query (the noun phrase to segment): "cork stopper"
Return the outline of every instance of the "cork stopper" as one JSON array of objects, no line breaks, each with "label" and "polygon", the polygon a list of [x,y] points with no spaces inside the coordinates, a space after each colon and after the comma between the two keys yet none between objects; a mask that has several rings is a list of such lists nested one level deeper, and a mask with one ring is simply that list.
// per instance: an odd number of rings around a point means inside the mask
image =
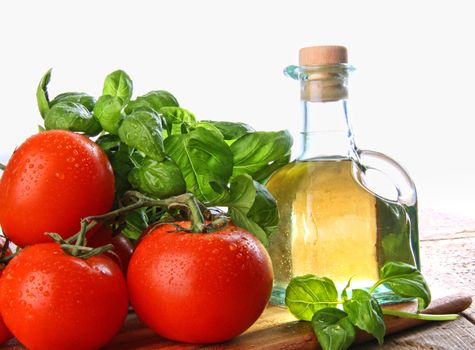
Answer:
[{"label": "cork stopper", "polygon": [[304,66],[326,65],[331,64],[344,64],[348,63],[347,51],[346,47],[342,46],[313,46],[311,47],[307,47],[300,49],[299,54],[299,65]]}]

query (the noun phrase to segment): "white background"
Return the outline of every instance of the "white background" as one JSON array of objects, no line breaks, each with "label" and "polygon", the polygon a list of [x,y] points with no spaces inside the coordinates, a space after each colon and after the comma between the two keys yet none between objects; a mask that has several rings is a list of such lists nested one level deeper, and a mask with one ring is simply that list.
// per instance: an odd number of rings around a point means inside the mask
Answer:
[{"label": "white background", "polygon": [[320,44],[339,44],[348,46],[350,61],[357,69],[351,80],[351,115],[359,146],[384,152],[395,158],[408,169],[417,184],[422,208],[428,208],[475,217],[475,170],[473,128],[475,22],[470,1],[190,1],[16,1],[0,1],[0,158],[12,152],[15,146],[34,132],[41,119],[36,107],[35,90],[40,77],[49,67],[53,68],[50,96],[67,91],[83,91],[99,96],[104,75],[118,68],[126,70],[134,81],[136,95],[155,89],[170,90],[184,106],[202,119],[244,121],[261,130],[290,129],[295,133],[300,125],[298,84],[282,75],[284,66],[296,63],[299,47]]}]

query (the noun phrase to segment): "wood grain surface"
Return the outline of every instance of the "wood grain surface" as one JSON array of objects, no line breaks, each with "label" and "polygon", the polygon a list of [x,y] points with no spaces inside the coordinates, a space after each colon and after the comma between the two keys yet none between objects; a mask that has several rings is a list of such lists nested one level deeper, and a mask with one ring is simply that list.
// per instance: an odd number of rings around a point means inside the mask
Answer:
[{"label": "wood grain surface", "polygon": [[[357,340],[366,344],[354,345],[354,349],[382,349],[386,350],[401,349],[445,349],[456,350],[475,349],[475,305],[468,308],[475,293],[475,220],[457,217],[431,212],[424,212],[420,214],[421,222],[421,255],[423,272],[430,284],[434,294],[433,301],[426,313],[458,313],[465,310],[457,321],[425,323],[419,320],[410,320],[391,317],[385,317],[388,330],[384,345],[380,346],[368,335],[362,332],[358,333]],[[309,323],[296,321],[283,307],[270,306],[253,327],[239,337],[225,344],[205,345],[180,344],[163,339],[144,326],[134,313],[130,313],[123,329],[104,349],[141,349],[145,350],[160,349],[164,350],[175,349],[234,349],[293,350],[320,349]],[[0,349],[25,349],[14,340]],[[388,307],[415,311],[415,303]]]}]

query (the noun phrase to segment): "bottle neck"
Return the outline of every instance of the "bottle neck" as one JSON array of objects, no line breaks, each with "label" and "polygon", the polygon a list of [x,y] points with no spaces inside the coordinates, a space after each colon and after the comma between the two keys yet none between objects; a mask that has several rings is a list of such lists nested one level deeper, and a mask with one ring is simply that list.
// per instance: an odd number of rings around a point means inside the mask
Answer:
[{"label": "bottle neck", "polygon": [[342,100],[323,102],[314,102],[303,100],[302,104],[304,125],[302,135],[303,139],[302,141],[303,147],[301,155],[297,158],[300,160],[321,159],[356,159],[356,148],[351,128],[348,118],[347,100]]},{"label": "bottle neck", "polygon": [[306,67],[300,67],[301,96],[303,117],[304,122],[302,135],[303,150],[298,160],[321,159],[356,159],[356,148],[350,123],[349,124],[347,103],[348,93],[347,86],[349,67],[344,65],[334,66]]}]

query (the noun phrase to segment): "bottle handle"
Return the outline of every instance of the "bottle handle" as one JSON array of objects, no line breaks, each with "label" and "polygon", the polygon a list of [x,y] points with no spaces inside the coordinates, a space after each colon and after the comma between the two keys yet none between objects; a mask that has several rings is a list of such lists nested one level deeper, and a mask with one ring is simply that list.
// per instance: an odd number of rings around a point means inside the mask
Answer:
[{"label": "bottle handle", "polygon": [[[366,188],[370,187],[364,177],[367,170],[372,170],[377,171],[385,175],[390,180],[397,192],[397,201],[402,204],[408,206],[414,206],[417,202],[417,196],[415,184],[405,169],[393,159],[382,153],[369,150],[358,150],[357,152],[359,163],[362,167],[362,168],[358,175],[359,179]],[[369,188],[370,191],[374,192]]]}]

